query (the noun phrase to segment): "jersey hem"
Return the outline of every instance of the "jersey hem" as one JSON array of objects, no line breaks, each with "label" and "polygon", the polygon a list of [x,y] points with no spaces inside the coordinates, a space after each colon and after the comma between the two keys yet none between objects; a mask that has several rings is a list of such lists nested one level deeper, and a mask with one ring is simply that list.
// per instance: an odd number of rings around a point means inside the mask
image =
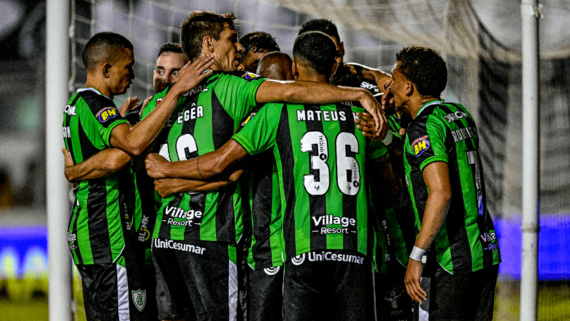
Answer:
[{"label": "jersey hem", "polygon": [[125,119],[120,119],[120,120],[113,122],[107,129],[103,138],[104,142],[106,147],[112,147],[110,143],[111,134],[114,128],[119,125],[124,123],[129,124],[129,122]]},{"label": "jersey hem", "polygon": [[234,140],[243,148],[244,148],[249,155],[254,155],[254,154],[255,148],[254,150],[253,146],[250,146],[250,142],[248,140],[241,136],[237,133],[231,138]]}]

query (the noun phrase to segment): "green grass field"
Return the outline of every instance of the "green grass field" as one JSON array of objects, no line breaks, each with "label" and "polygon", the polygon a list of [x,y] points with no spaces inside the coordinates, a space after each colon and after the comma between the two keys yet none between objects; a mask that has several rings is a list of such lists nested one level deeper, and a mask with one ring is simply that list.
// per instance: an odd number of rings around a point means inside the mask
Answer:
[{"label": "green grass field", "polygon": [[[33,295],[28,295],[18,294],[18,298],[12,297],[6,293],[6,285],[0,288],[0,321],[48,321],[48,302],[46,298],[36,294],[40,298],[33,298]],[[539,301],[538,320],[543,321],[555,321],[570,320],[570,282],[541,282],[539,286]],[[495,302],[495,311],[494,320],[500,321],[519,320],[520,288],[518,282],[499,282],[497,288],[497,294]],[[74,284],[74,295],[77,299],[76,315],[75,320],[80,321],[85,321],[80,282],[75,277]],[[34,286],[29,286],[26,288],[31,288]]]}]

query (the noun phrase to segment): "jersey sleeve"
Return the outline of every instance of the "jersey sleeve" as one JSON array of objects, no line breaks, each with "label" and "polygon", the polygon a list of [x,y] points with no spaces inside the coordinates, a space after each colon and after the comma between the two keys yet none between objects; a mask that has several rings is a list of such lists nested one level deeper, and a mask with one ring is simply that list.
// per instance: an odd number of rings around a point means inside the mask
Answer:
[{"label": "jersey sleeve", "polygon": [[429,164],[435,162],[448,162],[448,156],[445,145],[447,128],[443,122],[436,114],[433,114],[428,117],[425,127],[421,126],[416,126],[412,131],[408,133],[411,152],[420,160],[420,170],[423,170]]},{"label": "jersey sleeve", "polygon": [[89,139],[97,146],[98,144],[94,143],[98,138],[101,139],[104,147],[110,147],[110,139],[112,130],[117,126],[124,123],[129,124],[127,120],[121,116],[118,109],[114,106],[105,106],[102,104],[93,104],[86,108],[82,108],[80,112],[80,118],[83,129]]},{"label": "jersey sleeve", "polygon": [[266,78],[258,77],[252,77],[257,75],[246,73],[246,77],[242,78],[234,75],[222,75],[214,86],[214,90],[223,107],[234,120],[243,120],[256,106],[256,93],[259,87]]},{"label": "jersey sleeve", "polygon": [[251,155],[255,155],[272,148],[275,143],[280,119],[280,115],[282,108],[284,108],[282,104],[267,104],[257,112],[249,121],[245,127],[231,138],[237,142]]},{"label": "jersey sleeve", "polygon": [[388,150],[386,146],[381,142],[371,141],[369,141],[367,154],[369,159],[376,159],[381,157],[387,154]]},{"label": "jersey sleeve", "polygon": [[170,85],[161,92],[153,96],[151,99],[144,108],[140,118],[141,120],[148,116],[159,104],[163,99],[172,86],[173,85]]}]

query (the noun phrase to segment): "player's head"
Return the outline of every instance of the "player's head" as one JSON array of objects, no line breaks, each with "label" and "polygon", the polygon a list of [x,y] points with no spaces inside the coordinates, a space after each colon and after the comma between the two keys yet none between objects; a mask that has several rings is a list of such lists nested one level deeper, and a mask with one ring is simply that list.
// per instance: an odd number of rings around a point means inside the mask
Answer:
[{"label": "player's head", "polygon": [[339,64],[343,63],[344,51],[344,45],[340,38],[336,25],[332,21],[325,19],[313,19],[306,22],[301,28],[299,32],[299,35],[306,32],[313,31],[320,31],[326,34],[332,38],[335,44],[335,47],[337,63]]},{"label": "player's head", "polygon": [[406,47],[396,54],[397,63],[392,72],[392,76],[391,91],[394,95],[396,107],[404,105],[414,95],[419,95],[419,97],[439,97],[442,91],[445,89],[447,81],[447,72],[446,63],[438,53],[432,49],[424,47],[414,46],[416,47]]},{"label": "player's head", "polygon": [[188,61],[188,59],[182,51],[180,44],[174,43],[165,43],[161,45],[157,58],[155,70],[153,72],[153,83],[156,93],[162,92],[167,86],[177,81],[179,71]]},{"label": "player's head", "polygon": [[258,63],[256,73],[263,77],[271,79],[280,80],[293,80],[292,67],[292,61],[291,57],[287,54],[282,52],[272,52],[265,55]]},{"label": "player's head", "polygon": [[92,36],[87,43],[84,48],[82,56],[84,65],[87,70],[88,78],[96,78],[102,83],[109,88],[111,94],[116,95],[125,93],[135,76],[132,68],[135,62],[132,43],[126,38],[119,34],[111,32],[101,32]]},{"label": "player's head", "polygon": [[280,49],[274,38],[268,33],[260,31],[256,31],[245,34],[239,41],[242,46],[243,46],[244,50],[241,54],[240,59],[240,64],[244,66],[245,71],[251,72],[255,72],[257,68],[257,65],[261,59],[268,53],[276,51],[280,51]]},{"label": "player's head", "polygon": [[238,36],[235,29],[235,21],[236,17],[233,13],[219,14],[207,11],[194,11],[183,23],[181,29],[181,42],[182,50],[191,61],[202,54],[215,54],[214,63],[211,69],[218,70],[231,71],[235,70],[239,64],[239,57],[241,52],[243,52],[243,48],[238,41]]},{"label": "player's head", "polygon": [[335,47],[334,41],[327,35],[319,31],[311,31],[299,35],[295,41],[293,49],[293,75],[296,80],[308,76],[312,77],[316,76],[323,77],[328,82],[336,70],[337,65]]}]

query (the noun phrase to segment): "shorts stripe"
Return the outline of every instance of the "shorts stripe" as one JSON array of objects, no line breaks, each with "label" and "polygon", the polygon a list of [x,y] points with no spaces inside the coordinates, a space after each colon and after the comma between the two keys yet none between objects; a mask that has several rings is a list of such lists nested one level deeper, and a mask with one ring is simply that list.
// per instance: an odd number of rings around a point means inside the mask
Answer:
[{"label": "shorts stripe", "polygon": [[238,284],[237,265],[230,260],[228,260],[229,264],[228,271],[228,297],[229,319],[230,321],[237,320],[237,312],[238,290]]},{"label": "shorts stripe", "polygon": [[118,307],[119,321],[130,321],[129,298],[129,292],[128,283],[127,272],[126,268],[116,264],[117,274],[117,287]]}]

